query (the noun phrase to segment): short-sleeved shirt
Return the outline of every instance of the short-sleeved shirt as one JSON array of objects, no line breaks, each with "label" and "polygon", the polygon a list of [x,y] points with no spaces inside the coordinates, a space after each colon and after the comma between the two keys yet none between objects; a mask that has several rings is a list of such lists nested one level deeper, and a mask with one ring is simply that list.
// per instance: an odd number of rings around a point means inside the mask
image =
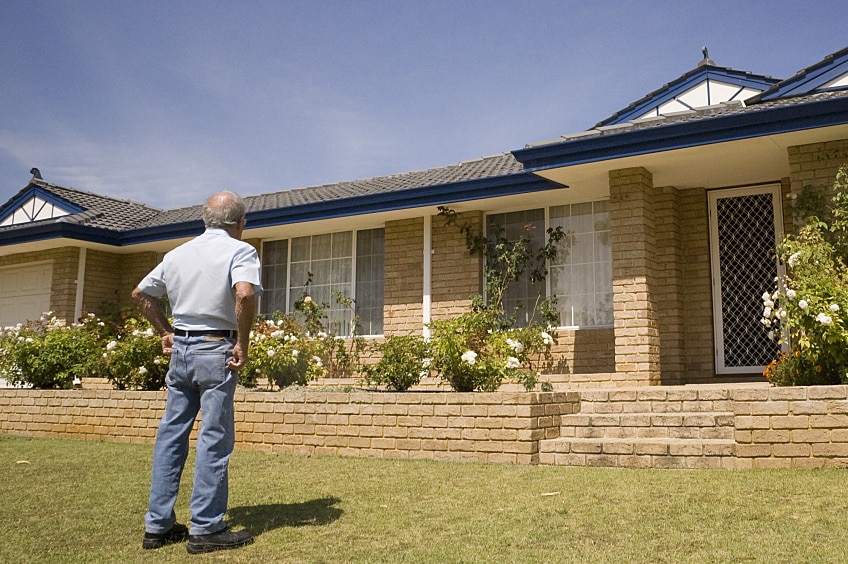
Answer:
[{"label": "short-sleeved shirt", "polygon": [[255,248],[249,244],[232,237],[224,229],[208,228],[203,234],[179,246],[166,254],[162,262],[151,271],[138,285],[139,289],[154,297],[160,297],[167,294],[174,319],[173,327],[184,330],[237,330],[237,321],[235,311],[235,285],[239,282],[247,282],[253,285],[256,296],[261,295],[262,291],[259,258]]}]

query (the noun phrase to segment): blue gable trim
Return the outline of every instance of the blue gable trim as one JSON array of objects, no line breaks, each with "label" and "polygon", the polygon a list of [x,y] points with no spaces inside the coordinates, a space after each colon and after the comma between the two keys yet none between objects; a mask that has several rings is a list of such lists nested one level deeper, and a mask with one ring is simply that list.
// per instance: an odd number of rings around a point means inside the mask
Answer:
[{"label": "blue gable trim", "polygon": [[0,210],[0,222],[4,221],[29,200],[33,197],[37,197],[72,214],[83,212],[85,209],[64,199],[36,184],[30,184],[20,192]]},{"label": "blue gable trim", "polygon": [[[503,176],[472,180],[460,183],[453,183],[315,202],[302,205],[250,212],[246,215],[249,227],[270,227],[310,221],[316,221],[421,207],[432,206],[563,188],[561,184],[526,173],[520,173]],[[195,236],[203,231],[203,224],[199,220],[169,225],[131,230],[121,234],[121,245],[129,245],[184,237]]]},{"label": "blue gable trim", "polygon": [[119,234],[109,230],[76,224],[61,222],[35,222],[28,225],[18,226],[13,230],[5,232],[0,235],[0,247],[46,240],[63,238],[95,243],[99,243],[112,246],[117,246],[121,244]]},{"label": "blue gable trim", "polygon": [[833,99],[717,117],[706,120],[678,123],[546,145],[513,151],[514,156],[529,170],[534,171],[619,158],[763,136],[848,123],[848,96]]},{"label": "blue gable trim", "polygon": [[821,61],[800,71],[793,76],[777,84],[770,89],[755,97],[752,101],[757,102],[761,100],[766,101],[778,98],[807,94],[815,91],[824,89],[823,86],[832,80],[848,72],[848,47],[826,57]]},{"label": "blue gable trim", "polygon": [[712,80],[739,86],[740,88],[747,87],[759,90],[767,90],[777,83],[777,79],[721,67],[717,67],[710,65],[702,65],[624,109],[603,121],[598,123],[595,127],[625,123],[640,117],[650,110],[659,106],[681,95],[693,87],[707,80]]}]

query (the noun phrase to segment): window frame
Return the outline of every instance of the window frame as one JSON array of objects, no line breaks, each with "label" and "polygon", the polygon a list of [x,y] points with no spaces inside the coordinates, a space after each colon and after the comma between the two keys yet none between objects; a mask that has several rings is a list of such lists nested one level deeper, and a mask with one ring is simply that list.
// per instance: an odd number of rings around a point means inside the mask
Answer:
[{"label": "window frame", "polygon": [[[527,212],[542,209],[544,223],[542,227],[545,233],[544,241],[547,242],[547,230],[552,226],[551,215],[552,208],[567,206],[575,206],[583,204],[592,204],[592,215],[595,215],[594,204],[598,202],[608,202],[611,200],[607,197],[583,201],[551,204],[540,206],[493,211],[485,213],[483,223],[485,236],[489,236],[489,217],[499,215],[504,216],[515,213]],[[595,325],[558,325],[558,329],[572,330],[587,329],[606,329],[614,327],[614,313],[607,323]],[[546,267],[548,273],[544,281],[544,289],[548,298],[553,295],[552,268],[556,265],[547,260]],[[610,254],[609,262],[611,278],[610,283],[611,292],[614,292],[613,285],[614,279],[612,275],[612,258]],[[599,233],[593,229],[592,234]],[[609,207],[605,213],[609,214]],[[610,306],[614,305],[611,300]],[[559,320],[562,322],[562,315]]]},{"label": "window frame", "polygon": [[[349,298],[356,300],[358,287],[357,275],[358,241],[360,232],[379,230],[383,232],[383,239],[385,243],[385,226],[379,226],[322,232],[309,233],[301,235],[273,238],[268,238],[260,240],[260,260],[264,272],[266,264],[266,243],[285,242],[285,286],[281,289],[284,293],[283,303],[284,309],[277,308],[273,311],[280,311],[286,314],[292,314],[292,248],[294,239],[311,238],[341,234],[350,234],[350,252],[349,279],[344,283],[350,290]],[[264,294],[260,299],[259,312],[263,315],[269,315],[274,312],[266,309],[267,298]],[[382,337],[383,333],[369,333],[359,336],[368,337]],[[382,270],[385,277],[385,247],[384,245],[382,258],[383,264]],[[385,285],[383,285],[381,298],[384,304],[385,296]],[[385,317],[383,317],[380,325],[384,328]],[[379,308],[371,308],[375,313]],[[339,335],[348,338],[352,335]],[[313,244],[310,240],[310,252]],[[301,282],[297,288],[303,287]],[[265,288],[266,295],[269,288]]]}]

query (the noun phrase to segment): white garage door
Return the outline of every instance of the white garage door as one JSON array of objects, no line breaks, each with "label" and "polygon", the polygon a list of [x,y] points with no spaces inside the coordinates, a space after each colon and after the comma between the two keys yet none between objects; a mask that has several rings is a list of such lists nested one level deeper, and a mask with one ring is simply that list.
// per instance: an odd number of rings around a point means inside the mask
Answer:
[{"label": "white garage door", "polygon": [[0,327],[8,326],[29,320],[36,320],[40,318],[42,313],[50,310],[50,300],[52,277],[52,263],[42,263],[16,267],[0,269]]}]

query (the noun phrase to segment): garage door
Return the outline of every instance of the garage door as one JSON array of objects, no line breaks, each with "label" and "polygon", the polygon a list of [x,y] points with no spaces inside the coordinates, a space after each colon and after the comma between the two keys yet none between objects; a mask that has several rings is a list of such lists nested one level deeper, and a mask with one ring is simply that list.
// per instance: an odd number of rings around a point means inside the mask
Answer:
[{"label": "garage door", "polygon": [[50,300],[52,276],[52,263],[41,263],[17,267],[0,269],[0,327],[8,326],[29,320],[36,320],[40,318],[42,313],[50,310]]}]

